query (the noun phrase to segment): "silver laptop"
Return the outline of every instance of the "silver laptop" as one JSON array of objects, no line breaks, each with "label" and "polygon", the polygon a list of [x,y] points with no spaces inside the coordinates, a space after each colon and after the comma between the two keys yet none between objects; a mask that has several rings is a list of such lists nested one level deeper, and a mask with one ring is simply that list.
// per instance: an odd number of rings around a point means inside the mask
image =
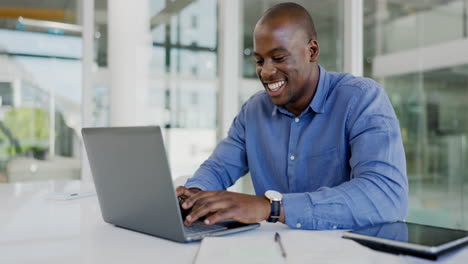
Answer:
[{"label": "silver laptop", "polygon": [[201,222],[194,223],[191,227],[184,227],[179,203],[172,180],[164,146],[161,129],[158,125],[149,127],[82,128],[82,133],[104,221],[120,227],[179,242],[187,242],[199,240],[207,236],[218,236],[256,228],[260,224],[244,224],[234,221],[227,221],[214,225],[206,225]]}]

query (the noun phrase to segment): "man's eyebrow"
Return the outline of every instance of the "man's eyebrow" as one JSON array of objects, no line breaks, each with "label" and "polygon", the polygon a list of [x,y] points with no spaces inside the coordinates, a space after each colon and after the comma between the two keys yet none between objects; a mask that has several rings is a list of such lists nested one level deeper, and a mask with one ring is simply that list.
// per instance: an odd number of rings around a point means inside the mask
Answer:
[{"label": "man's eyebrow", "polygon": [[[280,51],[284,51],[286,52],[288,51],[284,48],[280,47],[276,48],[275,48],[267,52],[267,54],[269,54]],[[262,56],[259,53],[255,52],[253,52],[253,56]]]},{"label": "man's eyebrow", "polygon": [[279,51],[288,51],[284,48],[280,47],[276,48],[275,48],[269,51],[268,53],[273,53]]}]

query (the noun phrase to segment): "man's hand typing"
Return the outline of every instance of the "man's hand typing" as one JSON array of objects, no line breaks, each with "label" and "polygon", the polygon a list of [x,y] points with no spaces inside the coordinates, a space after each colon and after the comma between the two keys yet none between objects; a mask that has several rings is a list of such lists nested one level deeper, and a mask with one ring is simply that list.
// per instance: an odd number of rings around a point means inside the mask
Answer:
[{"label": "man's hand typing", "polygon": [[[268,218],[270,214],[270,210],[271,206],[269,201],[263,196],[257,196],[231,192],[222,190],[220,191],[203,191],[190,189],[180,186],[176,189],[178,197],[185,197],[185,200],[182,204],[182,209],[186,210],[191,209],[190,213],[185,218],[184,224],[188,226],[205,216],[204,224],[214,224],[224,220],[230,219],[245,223],[254,223],[262,221]],[[284,215],[282,211],[282,219],[284,222]]]}]

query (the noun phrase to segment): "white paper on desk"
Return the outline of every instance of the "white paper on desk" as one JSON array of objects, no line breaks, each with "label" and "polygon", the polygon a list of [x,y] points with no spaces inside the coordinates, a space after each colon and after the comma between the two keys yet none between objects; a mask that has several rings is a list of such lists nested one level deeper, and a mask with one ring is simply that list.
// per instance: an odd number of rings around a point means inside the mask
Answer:
[{"label": "white paper on desk", "polygon": [[283,233],[282,236],[287,254],[287,263],[314,263],[329,264],[343,263],[350,264],[354,263],[359,264],[375,263],[379,264],[390,263],[402,263],[402,259],[395,255],[391,255],[384,253],[380,253],[357,243],[351,240],[341,238],[341,232],[336,232],[330,235],[329,231],[293,231]]},{"label": "white paper on desk", "polygon": [[274,233],[269,234],[260,234],[245,236],[210,237],[203,239],[195,261],[196,264],[207,264],[211,263],[220,264],[240,264],[238,263],[247,264],[251,263],[260,264],[285,264],[285,261],[281,254],[279,246],[274,240]]},{"label": "white paper on desk", "polygon": [[196,258],[195,264],[224,263],[222,264],[239,263],[245,264],[252,263],[266,263],[270,264],[281,263],[296,264],[301,263],[340,264],[338,263],[354,264],[352,263],[361,264],[374,263],[378,264],[397,263],[404,263],[403,259],[397,256],[378,252],[363,246],[351,240],[341,238],[341,232],[330,233],[329,231],[299,231],[291,230],[284,232],[280,232],[287,256],[285,260],[281,255],[279,245],[274,242],[274,232],[258,233],[247,236],[240,235],[223,237],[210,237],[203,240]]}]

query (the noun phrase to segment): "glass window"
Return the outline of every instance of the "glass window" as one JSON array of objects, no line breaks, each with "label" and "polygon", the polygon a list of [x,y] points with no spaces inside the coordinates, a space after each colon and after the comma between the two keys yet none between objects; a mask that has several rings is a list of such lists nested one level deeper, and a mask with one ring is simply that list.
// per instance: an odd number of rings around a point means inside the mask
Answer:
[{"label": "glass window", "polygon": [[[364,8],[365,16],[365,23],[373,29],[367,32],[376,34],[373,38],[375,48],[377,49],[379,54],[384,54],[426,46],[466,37],[467,24],[466,11],[466,1],[461,0],[449,1],[442,3],[431,1],[374,1],[366,0]],[[372,34],[365,37],[370,40]]]},{"label": "glass window", "polygon": [[9,82],[0,82],[0,106],[13,106],[13,88],[11,83]]},{"label": "glass window", "polygon": [[94,0],[94,26],[95,30],[94,35],[94,63],[92,71],[91,104],[90,106],[91,110],[90,124],[89,125],[98,127],[109,126],[109,87],[110,80],[108,68],[108,28],[107,15],[108,9],[107,4],[107,0]]},{"label": "glass window", "polygon": [[[47,7],[40,3],[15,1],[14,15],[4,15],[0,22],[0,181],[9,182],[54,179],[79,179],[81,170],[79,142],[81,91],[81,31],[76,24],[77,4],[71,0],[65,9],[60,3],[47,3]],[[56,12],[45,12],[46,8],[58,11]],[[42,23],[45,20],[59,23]],[[27,12],[36,8],[39,12]],[[23,9],[24,14],[18,18]]]},{"label": "glass window", "polygon": [[[465,53],[466,48],[450,49],[443,47],[451,47],[460,41],[467,41],[466,1],[377,1],[365,0],[364,5],[364,53],[365,75],[374,78],[384,86],[391,100],[399,120],[406,153],[410,203],[409,214],[406,220],[422,223],[457,228],[468,229],[468,172],[465,167],[468,162],[467,150],[468,120],[466,113],[468,109],[468,61],[455,63],[447,58]],[[438,60],[424,55],[421,48],[443,54]],[[404,72],[398,71],[399,67],[406,67]],[[406,57],[413,61],[405,61]]]},{"label": "glass window", "polygon": [[171,72],[180,74],[181,75],[189,77],[189,76],[207,78],[212,78],[212,79],[216,77],[216,53],[212,51],[207,51],[199,49],[171,49]]},{"label": "glass window", "polygon": [[153,55],[151,63],[152,76],[149,93],[149,105],[148,109],[151,122],[165,127],[165,142],[174,177],[185,175],[192,175],[199,166],[213,151],[216,141],[216,108],[217,86],[217,20],[217,4],[215,0],[198,0],[184,3],[167,1],[151,1],[151,14],[152,18],[164,17],[169,11],[170,17],[151,27],[151,32],[153,43]]}]

